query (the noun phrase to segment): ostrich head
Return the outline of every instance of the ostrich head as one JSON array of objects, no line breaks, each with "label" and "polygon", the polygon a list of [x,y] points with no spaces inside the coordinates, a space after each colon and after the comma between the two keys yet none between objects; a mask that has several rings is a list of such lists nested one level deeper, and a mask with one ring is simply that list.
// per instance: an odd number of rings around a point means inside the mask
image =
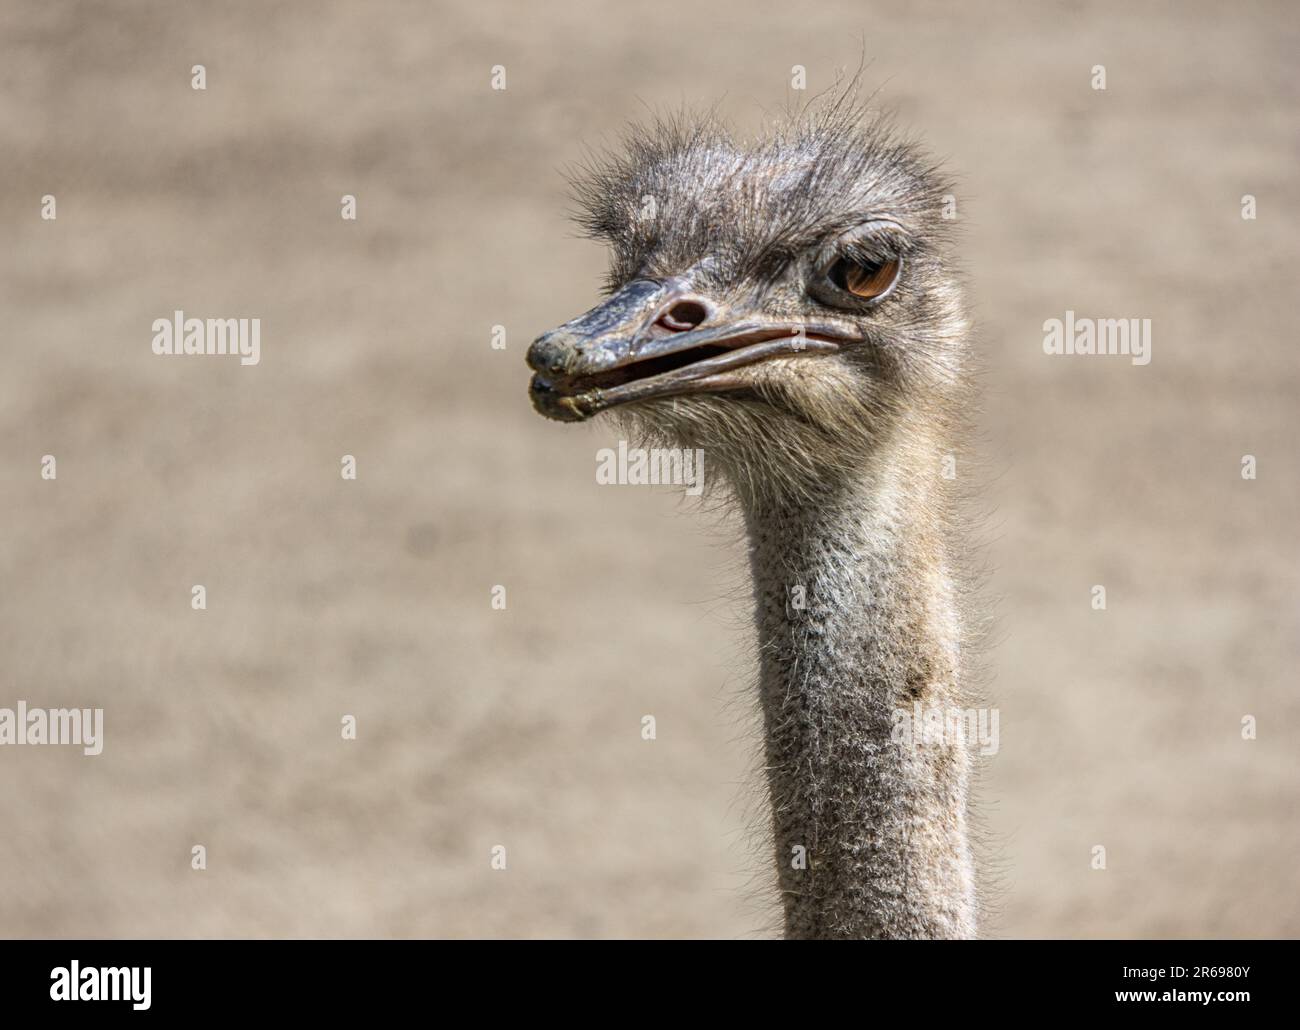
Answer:
[{"label": "ostrich head", "polygon": [[624,415],[639,436],[680,446],[704,447],[738,487],[751,495],[806,494],[858,469],[907,413],[923,412],[934,422],[956,408],[955,396],[963,382],[965,321],[948,251],[950,222],[942,216],[946,186],[918,148],[846,96],[797,114],[763,139],[740,143],[711,117],[665,120],[630,133],[620,153],[591,163],[574,181],[581,227],[612,248],[607,300],[536,339],[528,352],[532,400],[539,413],[563,421],[581,421],[608,410]]}]

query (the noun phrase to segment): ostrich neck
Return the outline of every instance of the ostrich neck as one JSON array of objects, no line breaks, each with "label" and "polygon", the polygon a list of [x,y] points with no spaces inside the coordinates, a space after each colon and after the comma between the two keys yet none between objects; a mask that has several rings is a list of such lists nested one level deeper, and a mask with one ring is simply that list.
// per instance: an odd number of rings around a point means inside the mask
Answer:
[{"label": "ostrich neck", "polygon": [[755,585],[767,768],[778,873],[788,937],[965,938],[975,933],[974,874],[967,837],[968,743],[956,733],[909,743],[895,741],[896,714],[961,706],[959,623],[939,504],[941,450],[898,432],[854,482],[831,489],[812,505],[754,505],[746,512]]}]

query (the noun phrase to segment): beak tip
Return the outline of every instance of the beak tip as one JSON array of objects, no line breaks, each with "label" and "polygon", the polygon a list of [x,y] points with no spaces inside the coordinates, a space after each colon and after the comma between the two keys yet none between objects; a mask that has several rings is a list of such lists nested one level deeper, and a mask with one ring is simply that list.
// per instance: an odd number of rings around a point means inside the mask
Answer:
[{"label": "beak tip", "polygon": [[591,408],[591,397],[582,394],[574,395],[557,392],[552,382],[540,373],[532,377],[529,388],[530,398],[535,409],[538,413],[553,420],[564,422],[581,422],[589,418],[594,412]]},{"label": "beak tip", "polygon": [[540,336],[531,344],[526,357],[528,365],[536,372],[556,376],[566,372],[570,364],[581,352],[578,339],[572,334],[561,330],[552,330]]}]

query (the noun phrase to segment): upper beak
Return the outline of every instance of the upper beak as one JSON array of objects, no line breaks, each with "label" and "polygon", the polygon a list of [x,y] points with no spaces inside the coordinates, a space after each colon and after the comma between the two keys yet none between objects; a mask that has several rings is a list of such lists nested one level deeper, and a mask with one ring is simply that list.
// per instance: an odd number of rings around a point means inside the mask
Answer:
[{"label": "upper beak", "polygon": [[784,355],[833,352],[845,343],[860,341],[861,335],[854,327],[829,320],[818,322],[773,318],[754,312],[732,310],[676,281],[633,280],[598,306],[535,339],[528,352],[527,362],[535,372],[529,389],[534,405],[541,414],[563,421],[580,421],[616,405],[659,397],[733,389],[745,384],[734,370],[761,360]]}]

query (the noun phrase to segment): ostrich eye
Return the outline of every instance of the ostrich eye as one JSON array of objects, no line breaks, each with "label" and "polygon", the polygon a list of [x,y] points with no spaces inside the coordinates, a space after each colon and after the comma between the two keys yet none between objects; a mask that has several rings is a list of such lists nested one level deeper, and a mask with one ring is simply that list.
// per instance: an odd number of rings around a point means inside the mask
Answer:
[{"label": "ostrich eye", "polygon": [[828,280],[835,288],[866,300],[882,299],[892,288],[897,280],[901,262],[896,258],[880,262],[866,262],[850,257],[841,257],[830,268],[827,273]]}]

